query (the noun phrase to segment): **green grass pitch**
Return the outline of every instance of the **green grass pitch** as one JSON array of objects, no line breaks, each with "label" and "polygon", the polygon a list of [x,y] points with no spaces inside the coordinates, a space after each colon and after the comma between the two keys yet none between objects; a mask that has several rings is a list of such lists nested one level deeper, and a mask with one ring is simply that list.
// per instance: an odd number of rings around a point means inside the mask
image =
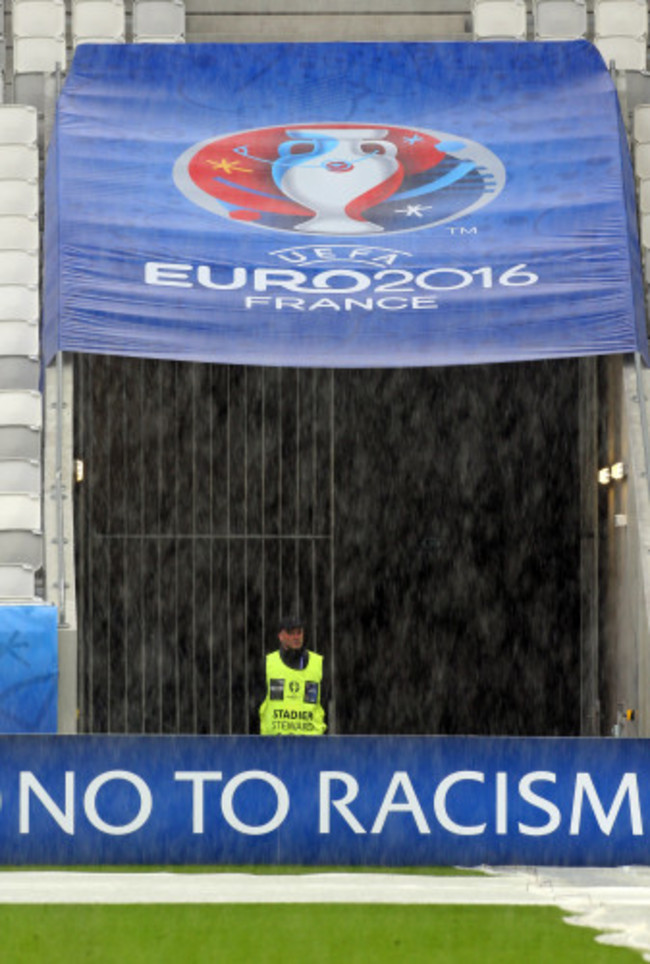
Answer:
[{"label": "green grass pitch", "polygon": [[565,924],[560,908],[503,906],[288,904],[33,905],[0,905],[0,958],[4,964],[117,964],[206,964],[363,964],[550,964],[641,964],[641,953],[596,943],[594,930]]}]

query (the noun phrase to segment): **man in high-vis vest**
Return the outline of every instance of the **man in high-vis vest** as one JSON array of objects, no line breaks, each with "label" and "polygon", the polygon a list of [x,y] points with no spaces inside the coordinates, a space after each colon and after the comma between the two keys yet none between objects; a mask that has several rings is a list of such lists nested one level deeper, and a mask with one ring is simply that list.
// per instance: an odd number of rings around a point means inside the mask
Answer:
[{"label": "man in high-vis vest", "polygon": [[278,636],[280,645],[278,650],[266,656],[266,696],[260,708],[260,731],[262,735],[321,735],[327,730],[322,702],[323,657],[307,649],[304,644],[304,627],[298,616],[281,619]]}]

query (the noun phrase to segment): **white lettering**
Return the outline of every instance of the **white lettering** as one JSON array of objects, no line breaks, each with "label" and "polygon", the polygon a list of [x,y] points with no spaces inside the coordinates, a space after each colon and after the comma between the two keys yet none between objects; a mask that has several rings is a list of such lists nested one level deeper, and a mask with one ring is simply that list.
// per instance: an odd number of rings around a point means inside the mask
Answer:
[{"label": "white lettering", "polygon": [[320,298],[310,304],[308,310],[311,311],[319,309],[332,309],[337,311],[341,311],[340,305],[334,300],[330,298]]},{"label": "white lettering", "polygon": [[335,285],[335,290],[345,293],[355,293],[366,289],[371,285],[371,280],[367,275],[355,270],[333,270],[321,272],[314,277],[313,284],[315,289],[325,289],[330,288],[330,280],[336,278],[351,279],[353,282],[352,286],[341,288]]},{"label": "white lettering", "polygon": [[557,806],[534,792],[531,788],[532,784],[539,781],[544,781],[556,784],[556,775],[549,771],[534,771],[526,774],[519,782],[519,794],[524,801],[548,814],[549,818],[548,822],[540,826],[533,826],[518,822],[518,828],[520,833],[527,836],[540,836],[553,833],[561,824],[561,815]]},{"label": "white lettering", "polygon": [[507,807],[507,797],[508,781],[506,772],[497,772],[496,777],[496,831],[497,835],[507,835],[508,812]]},{"label": "white lettering", "polygon": [[64,832],[70,835],[74,835],[74,786],[75,774],[71,771],[65,772],[64,810],[60,809],[31,771],[21,771],[19,777],[19,833],[24,834],[30,834],[30,809],[29,805],[30,791],[40,800],[46,810]]},{"label": "white lettering", "polygon": [[241,288],[246,284],[247,278],[247,272],[245,268],[241,267],[235,267],[232,271],[232,278],[231,282],[224,284],[215,283],[212,279],[212,273],[210,267],[205,265],[200,265],[197,270],[197,280],[200,285],[209,289],[216,290],[232,290]]},{"label": "white lettering", "polygon": [[210,781],[216,782],[222,780],[222,773],[218,771],[176,771],[174,774],[174,779],[180,782],[187,781],[192,783],[192,830],[193,834],[203,834],[204,830],[204,783]]},{"label": "white lettering", "polygon": [[[133,833],[142,827],[146,822],[151,814],[153,802],[151,792],[145,781],[139,775],[123,770],[115,770],[104,772],[90,782],[84,796],[84,808],[89,822],[97,829],[109,835],[118,836]],[[138,812],[132,820],[125,824],[111,824],[99,817],[96,807],[96,798],[99,791],[107,782],[116,780],[124,781],[132,785],[136,790],[140,799]]]},{"label": "white lettering", "polygon": [[457,771],[444,778],[437,787],[434,797],[434,811],[437,818],[442,827],[452,833],[466,836],[483,834],[486,828],[486,823],[475,825],[462,825],[452,820],[447,811],[446,803],[449,790],[458,783],[465,781],[486,782],[484,773],[477,771]]},{"label": "white lettering", "polygon": [[[289,795],[285,785],[281,780],[272,774],[261,770],[243,771],[228,782],[223,791],[221,804],[223,814],[227,822],[236,830],[244,834],[254,836],[266,834],[278,828],[284,822],[289,810]],[[275,813],[264,825],[249,825],[240,820],[235,813],[233,803],[235,792],[242,784],[251,780],[257,780],[267,783],[274,791],[276,795],[276,808]]]},{"label": "white lettering", "polygon": [[303,311],[305,310],[305,303],[304,299],[295,297],[277,297],[275,300],[275,309],[278,310],[290,309],[294,310]]},{"label": "white lettering", "polygon": [[612,830],[625,796],[629,794],[630,816],[633,835],[638,836],[643,835],[643,827],[640,804],[637,777],[636,773],[625,773],[620,783],[609,813],[606,814],[589,773],[578,772],[576,776],[573,805],[570,826],[570,835],[577,835],[580,831],[582,812],[582,802],[585,794],[590,803],[600,829],[604,834],[609,835]]},{"label": "white lettering", "polygon": [[[411,812],[420,834],[427,834],[431,832],[414,790],[408,774],[402,771],[395,771],[371,830],[372,835],[382,832],[388,812]],[[398,789],[402,789],[407,801],[398,803],[393,800]]]},{"label": "white lettering", "polygon": [[147,262],[145,265],[145,283],[150,285],[171,286],[190,288],[194,285],[188,276],[193,269],[192,264],[168,264],[156,262]]},{"label": "white lettering", "polygon": [[[463,269],[447,268],[439,268],[426,271],[419,274],[416,279],[416,284],[420,287],[431,290],[456,290],[472,284],[473,278],[471,274]],[[442,280],[443,275],[448,275],[461,279],[455,283],[430,283],[430,279]]]},{"label": "white lettering", "polygon": [[437,309],[438,307],[437,298],[430,296],[414,296],[411,303],[414,309]]},{"label": "white lettering", "polygon": [[254,272],[254,289],[257,291],[266,291],[270,288],[276,287],[283,288],[290,291],[302,291],[300,285],[307,281],[307,276],[302,272],[289,269],[271,269],[257,268]]},{"label": "white lettering", "polygon": [[[330,834],[330,807],[333,806],[339,813],[355,834],[366,834],[365,829],[349,808],[349,804],[357,797],[359,790],[359,785],[356,779],[346,772],[340,771],[321,771],[320,775],[319,798],[319,834]],[[346,788],[343,797],[335,800],[331,798],[331,784],[335,781],[343,784]]]}]

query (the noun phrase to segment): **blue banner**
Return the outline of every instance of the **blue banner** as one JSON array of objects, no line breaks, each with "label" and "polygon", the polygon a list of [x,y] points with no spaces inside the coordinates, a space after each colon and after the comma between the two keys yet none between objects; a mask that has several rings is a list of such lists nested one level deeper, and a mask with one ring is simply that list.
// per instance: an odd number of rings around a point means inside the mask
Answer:
[{"label": "blue banner", "polygon": [[650,814],[650,740],[441,737],[326,737],[321,739],[242,737],[7,737],[0,739],[0,864],[278,864],[384,866],[510,864],[549,865],[647,864]]},{"label": "blue banner", "polygon": [[616,91],[599,52],[588,42],[549,43],[80,45],[59,101],[46,172],[44,348],[47,361],[59,350],[263,365],[346,367],[431,366],[647,351],[634,179]]},{"label": "blue banner", "polygon": [[56,607],[48,605],[0,605],[0,733],[57,733],[58,648],[58,619]]}]

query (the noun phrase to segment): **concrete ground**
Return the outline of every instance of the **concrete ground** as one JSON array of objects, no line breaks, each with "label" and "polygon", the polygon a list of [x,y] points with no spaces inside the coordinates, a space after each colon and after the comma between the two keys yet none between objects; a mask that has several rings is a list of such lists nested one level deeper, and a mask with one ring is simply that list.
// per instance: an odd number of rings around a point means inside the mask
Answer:
[{"label": "concrete ground", "polygon": [[393,873],[321,873],[281,876],[234,873],[214,874],[123,872],[19,871],[0,873],[0,903],[129,903],[336,902],[340,903],[481,904],[560,906],[568,923],[594,928],[601,932],[596,940],[639,950],[650,963],[650,867],[590,868],[508,868],[482,867],[478,876],[442,877]]}]

